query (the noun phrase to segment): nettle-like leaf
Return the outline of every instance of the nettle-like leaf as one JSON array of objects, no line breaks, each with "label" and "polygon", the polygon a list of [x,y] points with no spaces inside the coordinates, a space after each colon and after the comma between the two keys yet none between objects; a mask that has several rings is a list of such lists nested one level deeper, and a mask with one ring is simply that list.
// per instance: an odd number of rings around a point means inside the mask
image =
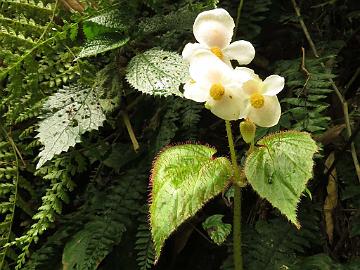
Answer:
[{"label": "nettle-like leaf", "polygon": [[94,56],[100,53],[103,53],[124,46],[130,40],[129,37],[124,37],[124,35],[123,34],[113,33],[106,33],[101,35],[94,39],[88,41],[84,46],[82,50],[79,54],[78,58],[82,58],[87,57]]},{"label": "nettle-like leaf", "polygon": [[174,52],[165,51],[157,49],[152,49],[140,54],[139,54],[132,58],[128,66],[126,78],[131,85],[138,90],[146,94],[164,96],[174,95],[181,96],[183,95],[179,90],[179,86],[184,83],[189,79],[188,64],[183,60],[181,56]]},{"label": "nettle-like leaf", "polygon": [[84,31],[87,37],[88,37],[89,25],[89,23],[93,23],[97,25],[118,30],[125,30],[129,27],[127,25],[128,23],[124,18],[128,17],[126,13],[127,12],[121,12],[120,10],[114,9],[101,14],[91,18],[86,21],[85,22]]},{"label": "nettle-like leaf", "polygon": [[52,159],[56,155],[66,151],[77,143],[81,141],[81,135],[88,131],[98,129],[106,118],[102,110],[94,92],[97,89],[86,88],[79,86],[70,86],[60,90],[49,98],[45,103],[43,107],[48,113],[40,123],[37,137],[44,146],[38,156],[40,158],[36,168],[39,168],[47,161]]},{"label": "nettle-like leaf", "polygon": [[259,147],[254,150],[246,159],[245,170],[246,177],[253,188],[260,196],[266,199],[292,222],[297,228],[301,227],[296,217],[296,210],[302,194],[306,188],[307,181],[312,177],[313,163],[313,155],[318,149],[315,141],[311,138],[310,134],[302,132],[289,131],[272,134],[258,141]]},{"label": "nettle-like leaf", "polygon": [[83,31],[87,40],[83,48],[78,57],[79,58],[94,56],[100,53],[102,53],[119,48],[127,44],[130,39],[127,33],[128,33],[129,22],[133,21],[129,16],[128,10],[126,8],[121,11],[116,9],[108,11],[99,15],[89,19],[84,22]]},{"label": "nettle-like leaf", "polygon": [[206,230],[211,239],[218,245],[220,245],[225,242],[226,239],[231,232],[231,228],[232,228],[231,224],[227,224],[222,222],[223,215],[216,214],[218,215],[213,215],[207,218],[202,224],[203,229]]},{"label": "nettle-like leaf", "polygon": [[223,191],[227,182],[232,174],[232,167],[230,161],[224,157],[214,158],[217,149],[202,145],[185,144],[167,148],[159,154],[154,164],[151,177],[151,186],[150,219],[151,231],[154,243],[156,260],[158,260],[162,248],[166,239],[185,221],[189,218],[195,215],[197,211],[201,209],[205,203]]}]

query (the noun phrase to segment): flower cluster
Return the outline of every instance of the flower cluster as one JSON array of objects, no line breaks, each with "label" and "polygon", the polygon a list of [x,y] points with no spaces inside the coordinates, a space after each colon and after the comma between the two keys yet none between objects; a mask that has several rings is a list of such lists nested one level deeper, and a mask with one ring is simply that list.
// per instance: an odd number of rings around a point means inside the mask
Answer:
[{"label": "flower cluster", "polygon": [[259,126],[266,127],[270,127],[276,125],[279,120],[281,112],[281,108],[276,95],[284,88],[284,78],[277,75],[272,75],[262,81],[258,75],[251,69],[243,67],[232,68],[230,60],[235,60],[241,65],[249,64],[253,59],[255,55],[255,49],[251,43],[243,40],[231,42],[235,25],[233,19],[225,9],[214,9],[212,10],[203,12],[198,15],[193,26],[193,32],[198,43],[188,43],[185,47],[182,53],[184,59],[190,63],[189,70],[191,78],[184,86],[184,96],[197,102],[205,102],[205,106],[209,109],[217,116],[223,119],[228,120],[247,119],[252,121]]}]

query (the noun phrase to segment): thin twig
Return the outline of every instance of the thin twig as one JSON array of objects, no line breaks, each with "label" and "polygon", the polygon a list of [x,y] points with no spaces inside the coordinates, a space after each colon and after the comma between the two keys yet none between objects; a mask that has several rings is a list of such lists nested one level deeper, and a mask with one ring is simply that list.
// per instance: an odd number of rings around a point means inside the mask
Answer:
[{"label": "thin twig", "polygon": [[240,18],[243,5],[243,0],[240,0],[240,2],[238,6],[237,13],[236,22],[235,22],[234,37],[236,34],[238,29],[239,23]]},{"label": "thin twig", "polygon": [[133,145],[133,148],[136,153],[139,148],[140,148],[139,144],[137,140],[131,124],[130,121],[129,117],[126,111],[122,111],[121,114],[124,123],[126,127],[130,138]]},{"label": "thin twig", "polygon": [[344,88],[344,91],[343,93],[344,95],[355,81],[360,74],[360,67],[358,67],[354,74]]},{"label": "thin twig", "polygon": [[45,29],[41,35],[38,40],[38,44],[40,41],[45,35],[48,31],[54,20],[56,12],[59,2],[59,0],[57,0],[55,4],[55,5],[52,15],[50,22],[48,23]]},{"label": "thin twig", "polygon": [[212,244],[213,244],[213,241],[212,241],[203,233],[197,228],[196,227],[196,226],[191,223],[190,224],[197,233],[199,233],[200,237],[201,236],[207,241]]},{"label": "thin twig", "polygon": [[303,87],[303,91],[306,91],[307,86],[308,82],[309,81],[311,76],[310,72],[306,69],[305,62],[305,51],[304,47],[301,47],[302,55],[301,69],[304,73],[306,77],[306,79],[305,83]]},{"label": "thin twig", "polygon": [[[350,138],[352,134],[349,116],[347,103],[345,99],[336,85],[333,79],[329,77],[329,81],[336,94],[342,105],[342,106],[347,133],[348,138]],[[296,14],[305,36],[312,50],[315,57],[319,58],[319,55],[315,45],[305,24],[303,18],[302,20],[300,9],[295,0],[291,0]],[[351,152],[355,168],[359,182],[360,182],[360,167],[356,152],[356,150],[354,142],[351,142]],[[325,69],[326,69],[325,63],[321,62],[320,61],[321,66]]]},{"label": "thin twig", "polygon": [[[357,127],[352,134],[348,140],[347,140],[342,148],[343,149],[340,149],[339,153],[346,151],[346,150],[352,143],[358,134],[360,130],[360,124],[358,121]],[[337,163],[340,159],[335,159],[335,160],[331,165],[327,171],[326,175],[325,176],[327,179],[330,174],[330,172],[333,170]]]}]

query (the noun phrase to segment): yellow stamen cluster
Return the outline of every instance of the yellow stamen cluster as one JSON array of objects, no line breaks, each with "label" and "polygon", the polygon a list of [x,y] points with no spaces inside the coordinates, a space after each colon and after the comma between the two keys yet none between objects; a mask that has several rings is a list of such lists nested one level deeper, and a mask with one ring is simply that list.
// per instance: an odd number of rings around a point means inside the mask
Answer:
[{"label": "yellow stamen cluster", "polygon": [[213,54],[222,60],[223,60],[223,54],[220,48],[218,47],[212,47],[210,50]]},{"label": "yellow stamen cluster", "polygon": [[264,105],[264,96],[258,92],[253,93],[250,97],[250,102],[252,106],[253,107],[257,109],[262,108]]},{"label": "yellow stamen cluster", "polygon": [[210,96],[215,100],[220,100],[224,94],[225,92],[225,88],[221,85],[223,84],[217,83],[216,83],[212,85],[210,89]]}]

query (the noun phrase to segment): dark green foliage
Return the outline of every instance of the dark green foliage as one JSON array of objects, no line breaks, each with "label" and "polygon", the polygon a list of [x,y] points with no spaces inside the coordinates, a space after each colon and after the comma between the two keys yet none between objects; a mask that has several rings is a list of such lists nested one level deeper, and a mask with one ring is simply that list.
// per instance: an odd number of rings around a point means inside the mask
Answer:
[{"label": "dark green foliage", "polygon": [[[220,156],[229,154],[222,122],[206,111],[202,104],[176,97],[153,97],[142,95],[129,85],[125,77],[131,59],[151,49],[180,53],[186,42],[195,42],[192,32],[193,21],[199,12],[218,6],[225,8],[236,18],[238,1],[192,1],[188,0],[80,1],[84,6],[84,12],[69,11],[62,1],[36,0],[0,0],[0,269],[46,270],[51,269],[142,269],[153,269],[154,253],[148,225],[147,196],[152,160],[164,146],[190,141],[198,141],[215,145]],[[360,118],[358,89],[359,77],[359,42],[357,35],[360,15],[357,0],[337,1],[297,1],[306,24],[321,57],[316,57],[309,46],[289,1],[254,0],[244,2],[235,38],[249,40],[255,45],[257,55],[250,67],[258,70],[262,78],[275,73],[286,77],[286,87],[279,95],[282,108],[282,118],[274,130],[293,129],[309,131],[322,143],[322,157],[318,157],[309,189],[314,199],[303,197],[299,209],[299,231],[246,188],[243,193],[243,246],[245,269],[263,269],[322,270],[327,269],[352,270],[359,269],[360,205],[360,190],[345,133],[328,132],[332,126],[344,123],[342,105],[334,94],[330,79],[334,80],[347,102],[351,129],[356,132]],[[203,228],[194,221],[194,231],[184,247],[171,237],[164,247],[164,255],[156,269],[232,269],[231,244],[218,247],[208,241],[196,242]],[[335,151],[338,203],[333,213],[334,239],[331,244],[327,239],[323,211],[328,176],[324,171],[324,161],[330,151]],[[224,214],[223,223],[231,223],[232,212],[219,199],[212,202],[198,216],[203,220],[216,213]],[[40,168],[36,169],[44,142],[42,134],[49,134],[47,142],[54,138],[59,147]],[[81,119],[87,119],[89,113],[101,113],[100,121],[92,121],[83,127]],[[55,136],[60,129],[69,131],[66,141],[57,140]],[[237,146],[240,153],[248,148],[239,140]],[[360,148],[359,133],[354,139],[356,149]],[[134,136],[141,147],[134,152]],[[258,129],[259,136],[270,131]],[[54,118],[60,111],[66,111],[61,117]],[[71,104],[82,107],[75,112]],[[48,118],[52,124],[41,125]],[[191,259],[191,267],[183,267]],[[62,98],[66,101],[62,104],[56,103]]]},{"label": "dark green foliage", "polygon": [[[305,65],[301,67],[302,59],[280,61],[276,63],[278,74],[282,74],[286,79],[290,96],[281,100],[287,109],[283,113],[283,125],[288,128],[291,127],[298,130],[308,131],[316,134],[325,130],[329,127],[330,117],[324,115],[325,110],[329,107],[329,103],[327,103],[327,99],[332,92],[330,78],[335,78],[335,75],[331,74],[329,70],[325,70],[321,65],[321,62],[328,60],[334,60],[333,57],[318,59],[311,59],[305,58]],[[287,120],[291,122],[284,122]]]},{"label": "dark green foliage", "polygon": [[243,15],[239,24],[239,28],[242,35],[245,39],[252,40],[258,35],[260,34],[261,30],[261,26],[259,25],[266,17],[267,12],[270,10],[271,0],[253,0],[245,4],[243,8]]},{"label": "dark green foliage", "polygon": [[136,235],[136,240],[134,249],[137,250],[137,259],[138,265],[140,270],[146,270],[151,268],[154,262],[154,249],[151,236],[150,229],[148,222],[148,208],[146,204],[143,211],[143,215],[140,215],[139,219],[139,223]]},{"label": "dark green foliage", "polygon": [[[306,254],[306,250],[317,240],[317,236],[319,232],[318,225],[320,220],[316,212],[312,211],[312,214],[300,215],[299,218],[302,222],[302,227],[299,231],[293,226],[282,219],[273,219],[268,222],[264,221],[258,221],[255,226],[256,235],[250,235],[250,239],[248,239],[249,246],[246,252],[248,252],[247,261],[248,269],[278,269],[285,266],[291,269],[297,264],[298,258],[296,257]],[[303,216],[308,219],[302,218]]]},{"label": "dark green foliage", "polygon": [[18,192],[18,183],[19,177],[17,160],[16,153],[9,142],[4,141],[0,143],[0,161],[2,164],[0,172],[0,177],[2,180],[0,183],[0,211],[1,215],[0,226],[0,269],[6,269],[8,265],[6,258],[11,252],[11,248],[5,246],[6,243],[10,241],[11,237],[12,227],[14,219],[15,213],[15,208]]}]

